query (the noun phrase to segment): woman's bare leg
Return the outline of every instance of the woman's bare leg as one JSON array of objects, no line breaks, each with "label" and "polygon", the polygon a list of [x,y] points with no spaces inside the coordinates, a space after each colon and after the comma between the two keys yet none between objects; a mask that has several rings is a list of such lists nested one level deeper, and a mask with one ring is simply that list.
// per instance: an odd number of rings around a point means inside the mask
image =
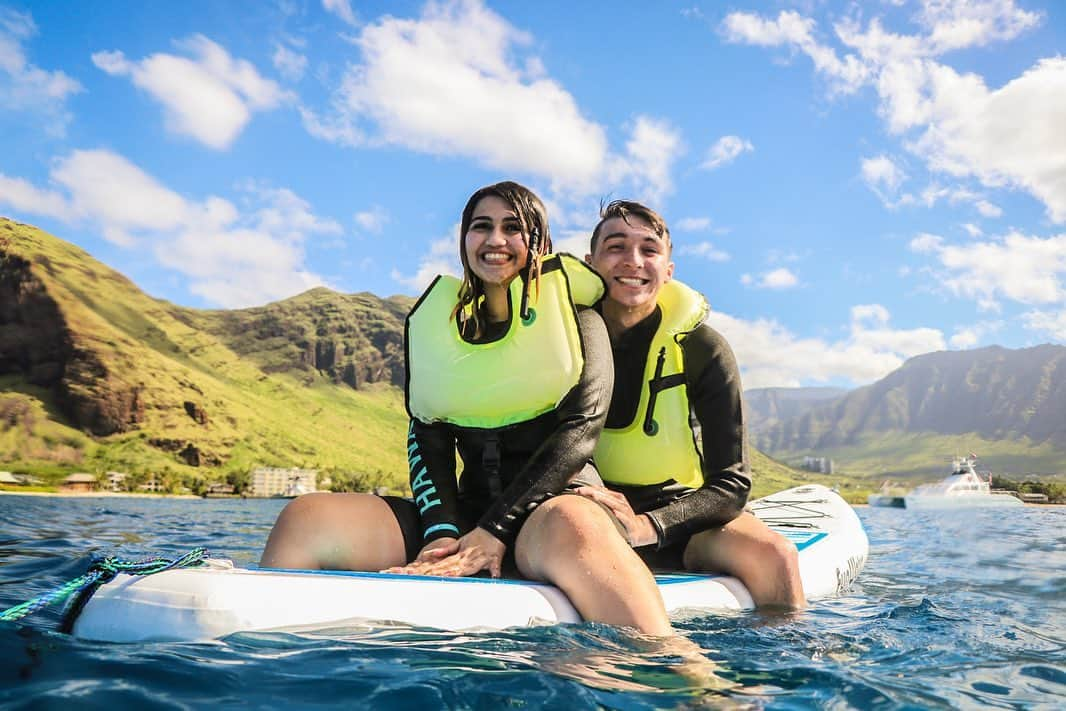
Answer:
[{"label": "woman's bare leg", "polygon": [[799,571],[798,552],[793,544],[749,512],[745,512],[731,522],[720,528],[704,531],[692,536],[684,552],[684,564],[687,570],[726,573],[739,579],[748,589],[756,606],[762,608],[801,609],[807,606]]},{"label": "woman's bare leg", "polygon": [[562,495],[548,500],[534,511],[523,526],[516,541],[516,561],[522,574],[532,579],[550,582],[562,590],[586,620],[629,626],[647,634],[665,636],[673,634],[662,599],[650,570],[622,537],[605,511],[596,503],[580,496]]},{"label": "woman's bare leg", "polygon": [[301,496],[289,503],[279,516],[270,534],[260,562],[260,567],[300,569],[329,569],[375,571],[407,563],[403,535],[395,516],[387,503],[379,497],[369,494],[313,493]]}]

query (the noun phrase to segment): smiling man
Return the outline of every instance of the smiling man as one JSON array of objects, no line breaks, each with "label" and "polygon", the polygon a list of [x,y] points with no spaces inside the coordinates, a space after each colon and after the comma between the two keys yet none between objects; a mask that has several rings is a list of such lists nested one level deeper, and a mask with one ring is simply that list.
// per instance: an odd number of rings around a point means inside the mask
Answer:
[{"label": "smiling man", "polygon": [[603,208],[586,259],[604,279],[609,289],[600,306],[611,340],[615,370],[613,395],[605,426],[593,458],[608,489],[584,487],[577,491],[609,508],[623,526],[631,544],[651,568],[719,572],[735,576],[745,584],[757,606],[796,609],[806,606],[795,546],[744,509],[751,486],[740,379],[734,355],[725,339],[704,321],[709,309],[704,297],[674,279],[669,229],[660,215],[639,203],[619,200]]}]

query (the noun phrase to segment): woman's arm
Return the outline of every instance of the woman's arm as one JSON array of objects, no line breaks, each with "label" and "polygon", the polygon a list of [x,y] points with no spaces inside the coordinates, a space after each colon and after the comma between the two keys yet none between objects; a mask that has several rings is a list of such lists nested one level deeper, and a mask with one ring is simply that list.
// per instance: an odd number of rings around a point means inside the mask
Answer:
[{"label": "woman's arm", "polygon": [[458,511],[458,497],[455,467],[455,436],[450,426],[438,423],[428,424],[411,418],[407,443],[410,485],[414,502],[419,509],[423,539],[423,546],[437,539],[446,537],[458,538],[460,534]]},{"label": "woman's arm", "polygon": [[606,417],[613,387],[613,364],[607,331],[599,314],[589,308],[578,314],[578,323],[584,347],[584,367],[578,384],[563,400],[556,411],[557,425],[499,497],[479,520],[478,526],[510,546],[530,509],[550,495],[562,491],[570,480],[591,458]]}]

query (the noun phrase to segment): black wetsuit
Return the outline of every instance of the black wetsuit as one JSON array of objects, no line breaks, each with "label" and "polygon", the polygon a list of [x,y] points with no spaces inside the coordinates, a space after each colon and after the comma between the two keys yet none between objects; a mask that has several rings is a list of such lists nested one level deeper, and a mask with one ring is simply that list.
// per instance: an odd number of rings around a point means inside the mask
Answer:
[{"label": "black wetsuit", "polygon": [[[606,417],[613,383],[609,339],[601,317],[593,310],[582,310],[577,316],[584,352],[584,367],[579,381],[554,410],[531,420],[497,429],[468,428],[444,423],[426,423],[412,419],[410,440],[420,454],[439,501],[419,515],[418,506],[407,500],[386,496],[403,529],[408,559],[412,560],[426,543],[441,537],[466,533],[477,525],[507,544],[509,553],[524,519],[539,503],[573,485],[596,485],[601,481],[590,460]],[[457,449],[463,464],[462,476],[456,482],[455,467]],[[516,370],[541,367],[536,363],[524,362],[511,364]],[[488,337],[477,342],[496,340],[505,334],[490,329]],[[499,391],[499,398],[508,398],[506,391]]]},{"label": "black wetsuit", "polygon": [[[658,545],[637,549],[653,567],[681,568],[681,556],[689,538],[697,532],[725,525],[742,513],[751,487],[740,377],[735,358],[726,340],[706,323],[702,323],[682,341],[691,426],[699,446],[703,483],[697,490],[670,480],[652,485],[632,486],[607,483],[609,487],[623,493],[636,513],[647,513],[658,533]],[[616,429],[626,427],[644,413],[637,413],[650,345],[663,316],[658,307],[654,313],[616,338],[612,345],[615,372],[614,389],[605,427]]]}]

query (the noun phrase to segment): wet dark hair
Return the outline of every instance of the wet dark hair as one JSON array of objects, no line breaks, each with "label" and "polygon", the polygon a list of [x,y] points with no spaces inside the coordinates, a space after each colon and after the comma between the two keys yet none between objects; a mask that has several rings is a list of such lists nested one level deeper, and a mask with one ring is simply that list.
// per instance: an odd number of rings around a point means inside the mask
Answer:
[{"label": "wet dark hair", "polygon": [[592,233],[590,243],[590,253],[594,254],[599,236],[600,229],[609,219],[622,218],[627,224],[631,224],[629,219],[631,215],[643,220],[649,224],[655,234],[664,240],[669,253],[672,249],[670,233],[665,221],[658,212],[638,202],[629,200],[615,200],[604,206],[601,202],[600,219]]},{"label": "wet dark hair", "polygon": [[528,271],[525,276],[524,290],[528,290],[531,282],[536,285],[536,296],[539,297],[540,268],[542,257],[551,252],[552,246],[546,207],[539,197],[530,189],[513,181],[504,181],[481,188],[472,194],[463,210],[459,229],[460,255],[463,268],[463,280],[458,293],[458,301],[452,315],[462,320],[465,329],[467,319],[472,319],[473,332],[480,334],[479,304],[484,293],[484,285],[481,279],[474,274],[467,260],[465,238],[472,221],[474,211],[481,200],[488,196],[495,196],[507,203],[519,220],[522,229],[523,239],[529,249]]}]

